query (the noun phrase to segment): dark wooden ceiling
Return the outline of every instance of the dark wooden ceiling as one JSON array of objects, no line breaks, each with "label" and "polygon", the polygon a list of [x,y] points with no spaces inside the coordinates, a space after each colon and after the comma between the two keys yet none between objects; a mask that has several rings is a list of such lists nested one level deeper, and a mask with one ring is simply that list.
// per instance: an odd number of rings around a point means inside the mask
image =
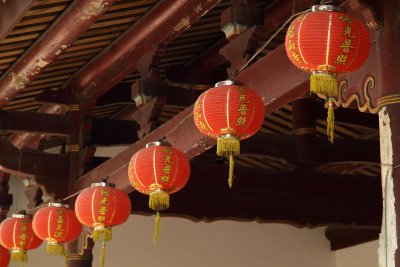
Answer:
[{"label": "dark wooden ceiling", "polygon": [[[309,164],[300,164],[295,157],[296,147],[293,123],[293,103],[287,103],[278,110],[267,115],[260,133],[252,140],[246,141],[243,154],[237,157],[237,171],[241,176],[232,192],[223,190],[222,180],[215,183],[205,177],[214,171],[213,177],[225,173],[220,168],[224,163],[209,152],[192,160],[195,173],[186,191],[176,195],[171,213],[198,219],[205,218],[234,217],[244,219],[261,219],[267,221],[283,221],[306,225],[318,225],[326,220],[348,225],[355,221],[362,225],[378,226],[381,220],[375,216],[380,213],[379,181],[375,179],[380,176],[379,155],[371,155],[370,160],[363,160],[363,151],[353,151],[364,144],[371,145],[370,150],[365,150],[367,154],[379,151],[379,140],[378,121],[376,115],[360,113],[356,110],[336,110],[335,137],[337,141],[326,150],[319,152],[333,155],[314,160]],[[35,98],[45,92],[63,87],[72,76],[83,69],[127,30],[158,6],[158,0],[118,0],[52,63],[0,110],[4,111],[37,112],[42,105]],[[170,86],[174,85],[167,73],[173,67],[190,66],[208,56],[211,48],[224,45],[225,36],[221,29],[220,21],[221,13],[232,5],[232,1],[222,0],[198,21],[177,38],[166,44],[158,65],[160,79]],[[5,74],[21,57],[52,25],[63,13],[73,1],[69,0],[37,0],[7,36],[0,41],[0,76]],[[142,78],[138,70],[128,75],[106,94],[101,97],[94,108],[92,116],[99,119],[119,119],[124,112],[137,108],[131,98],[130,85]],[[170,97],[155,120],[161,125],[170,120],[193,103],[195,98],[187,97],[183,100],[171,92]],[[326,122],[323,101],[315,98],[315,133],[319,143],[325,143]],[[60,153],[65,153],[67,135],[44,133],[39,150],[61,146]],[[180,85],[195,95],[215,82],[211,79],[203,85],[194,79]],[[266,55],[284,42],[285,31],[275,37],[259,57]],[[259,0],[256,6],[268,15],[268,10],[280,1]],[[139,213],[147,209],[146,198],[133,193],[132,197],[137,204]],[[370,216],[356,212],[360,206],[353,205],[356,201],[363,202],[362,207],[374,209]],[[1,133],[3,139],[9,138],[14,131],[4,126]],[[343,193],[337,185],[347,179],[349,189]],[[299,179],[298,190],[287,187],[292,179]],[[229,64],[225,61],[217,67],[225,71]],[[105,159],[93,159],[94,164],[86,163],[93,167]],[[269,36],[271,32],[258,41],[258,48]],[[341,154],[347,153],[350,160],[339,160]],[[262,143],[266,143],[271,147],[261,146],[264,151],[255,148]],[[193,194],[202,199],[193,205]],[[257,208],[257,201],[271,204]],[[250,179],[260,179],[254,187]],[[371,194],[357,191],[358,186]],[[113,129],[109,129],[108,136],[114,135]],[[211,206],[222,199],[221,205]],[[308,2],[308,6],[317,1],[302,1]],[[330,192],[326,183],[333,188]],[[311,206],[319,202],[320,206]],[[355,214],[353,219],[349,214]]]}]

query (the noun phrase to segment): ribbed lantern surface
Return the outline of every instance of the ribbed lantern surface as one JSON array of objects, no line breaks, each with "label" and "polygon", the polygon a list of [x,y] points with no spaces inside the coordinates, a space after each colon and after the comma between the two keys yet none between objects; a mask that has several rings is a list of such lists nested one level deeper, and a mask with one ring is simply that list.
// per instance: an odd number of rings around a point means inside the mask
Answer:
[{"label": "ribbed lantern surface", "polygon": [[189,163],[185,155],[181,151],[169,146],[164,146],[159,143],[155,142],[147,145],[148,146],[134,154],[130,161],[128,171],[129,179],[134,188],[138,191],[144,194],[150,195],[149,202],[149,207],[156,211],[156,226],[154,240],[157,240],[159,229],[159,211],[169,208],[169,195],[178,191],[184,187],[187,182],[190,175],[190,168]]},{"label": "ribbed lantern surface", "polygon": [[233,176],[233,156],[240,154],[240,145],[239,140],[245,139],[255,134],[261,127],[263,123],[265,115],[264,106],[260,96],[253,90],[232,81],[225,81],[216,84],[216,87],[210,89],[201,94],[195,103],[193,114],[195,123],[198,129],[205,135],[217,139],[217,153],[218,155],[229,159],[230,164],[229,179],[229,186],[232,186]]},{"label": "ribbed lantern surface", "polygon": [[50,203],[48,207],[40,208],[35,214],[33,218],[32,226],[35,233],[39,238],[48,242],[47,247],[47,251],[49,254],[64,255],[64,250],[63,243],[74,241],[80,234],[82,230],[82,225],[75,216],[75,210],[69,209],[67,205],[63,205],[59,203]]},{"label": "ribbed lantern surface", "polygon": [[12,218],[8,218],[0,224],[0,242],[3,246],[11,251],[11,259],[14,261],[23,262],[27,262],[27,250],[34,249],[40,246],[42,242],[34,233],[32,227],[32,221],[31,216],[23,214],[13,214]]}]

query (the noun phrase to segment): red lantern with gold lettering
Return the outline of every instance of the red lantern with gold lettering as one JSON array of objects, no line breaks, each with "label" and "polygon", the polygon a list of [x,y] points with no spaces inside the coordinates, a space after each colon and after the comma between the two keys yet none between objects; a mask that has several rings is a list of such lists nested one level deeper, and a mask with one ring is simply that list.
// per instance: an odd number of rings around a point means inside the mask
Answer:
[{"label": "red lantern with gold lettering", "polygon": [[159,230],[159,211],[169,208],[169,195],[178,191],[184,187],[187,182],[190,175],[190,167],[185,155],[181,151],[166,145],[159,141],[147,144],[145,148],[134,154],[129,163],[128,172],[130,182],[137,191],[150,196],[149,201],[149,207],[156,212],[156,221],[154,241],[158,240]]},{"label": "red lantern with gold lettering", "polygon": [[131,210],[131,203],[127,194],[121,190],[115,188],[114,184],[109,183],[107,183],[105,178],[100,182],[96,183],[92,183],[91,187],[84,190],[78,195],[75,205],[75,213],[78,219],[82,224],[93,228],[93,241],[102,240],[102,249],[100,262],[102,267],[104,264],[105,241],[110,241],[112,238],[112,232],[111,227],[124,223],[129,217]]},{"label": "red lantern with gold lettering", "polygon": [[368,57],[370,48],[370,38],[368,30],[364,24],[357,18],[343,12],[342,8],[329,5],[317,5],[312,7],[312,12],[301,15],[294,20],[288,28],[285,43],[286,51],[289,58],[295,66],[305,71],[311,72],[310,83],[310,88],[311,92],[323,95],[328,98],[328,125],[327,132],[329,140],[333,142],[333,128],[334,124],[333,103],[333,97],[338,96],[338,87],[336,77],[338,73],[352,72],[360,67]]},{"label": "red lantern with gold lettering", "polygon": [[80,224],[76,217],[74,210],[69,209],[68,205],[64,205],[60,203],[49,203],[50,206],[39,209],[35,214],[33,218],[32,225],[35,234],[41,239],[47,241],[47,253],[57,255],[65,255],[65,251],[63,245],[63,243],[74,241],[80,235],[82,228],[82,224]]},{"label": "red lantern with gold lettering", "polygon": [[8,250],[2,246],[0,246],[0,267],[7,267],[10,261],[10,254]]},{"label": "red lantern with gold lettering", "polygon": [[32,216],[25,214],[24,210],[20,213],[12,214],[12,218],[8,218],[0,224],[0,244],[11,251],[11,260],[19,262],[27,262],[27,250],[34,249],[40,246],[42,242],[34,233],[32,227]]},{"label": "red lantern with gold lettering", "polygon": [[240,83],[229,80],[217,83],[215,87],[208,90],[201,94],[195,103],[193,113],[196,126],[202,133],[212,138],[217,139],[217,155],[229,159],[230,164],[228,184],[231,188],[233,180],[233,156],[240,154],[240,141],[254,135],[261,127],[263,123],[265,115],[264,106],[262,101],[258,94],[253,90],[245,87]]}]

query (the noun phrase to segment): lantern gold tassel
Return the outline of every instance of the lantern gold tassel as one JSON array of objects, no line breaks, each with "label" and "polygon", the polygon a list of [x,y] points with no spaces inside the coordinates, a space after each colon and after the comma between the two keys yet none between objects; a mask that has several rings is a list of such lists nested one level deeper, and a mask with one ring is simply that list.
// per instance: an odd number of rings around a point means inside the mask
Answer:
[{"label": "lantern gold tassel", "polygon": [[150,193],[149,202],[149,206],[151,209],[155,211],[164,210],[168,208],[169,208],[169,202],[170,204],[169,198],[169,194],[166,192],[160,189],[159,189]]},{"label": "lantern gold tassel", "polygon": [[26,250],[12,250],[11,259],[11,260],[15,262],[19,262],[24,263],[22,262],[27,262],[27,254]]},{"label": "lantern gold tassel", "polygon": [[240,153],[240,143],[239,139],[234,136],[228,134],[224,136],[217,139],[217,155],[220,156],[227,158],[229,161],[229,173],[228,184],[230,188],[232,187],[233,183],[234,176],[233,172],[234,168],[234,163],[233,156],[239,155]]},{"label": "lantern gold tassel", "polygon": [[338,95],[338,89],[337,80],[335,75],[328,72],[313,72],[310,77],[310,91],[317,94],[321,94],[327,96],[334,96]]},{"label": "lantern gold tassel", "polygon": [[154,245],[156,243],[159,237],[160,231],[160,215],[159,211],[156,211],[155,224],[154,234],[153,241]]},{"label": "lantern gold tassel", "polygon": [[47,245],[46,249],[46,253],[52,255],[65,255],[65,251],[63,245],[58,243],[52,242],[48,242]]},{"label": "lantern gold tassel", "polygon": [[105,261],[105,240],[102,240],[101,245],[100,263],[100,266],[103,267],[104,267]]},{"label": "lantern gold tassel", "polygon": [[104,241],[108,241],[112,240],[112,231],[110,227],[107,227],[103,225],[102,225],[94,227],[94,228],[92,237],[94,241],[102,240]]},{"label": "lantern gold tassel", "polygon": [[230,188],[232,188],[234,176],[233,172],[234,168],[234,162],[233,157],[231,154],[229,157],[229,173],[228,184]]},{"label": "lantern gold tassel", "polygon": [[328,140],[332,143],[333,143],[334,137],[334,119],[335,121],[334,113],[334,109],[333,100],[334,99],[330,98],[328,100],[328,107],[327,126],[327,132]]}]

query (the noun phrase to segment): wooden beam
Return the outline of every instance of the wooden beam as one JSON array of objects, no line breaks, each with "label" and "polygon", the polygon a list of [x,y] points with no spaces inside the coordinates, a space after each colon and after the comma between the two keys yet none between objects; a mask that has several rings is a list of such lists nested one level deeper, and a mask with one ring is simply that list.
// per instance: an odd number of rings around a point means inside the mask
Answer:
[{"label": "wooden beam", "polygon": [[46,153],[39,151],[28,149],[22,149],[20,150],[16,148],[7,141],[5,140],[0,142],[0,169],[5,172],[19,176],[30,176],[34,175],[50,177],[57,179],[62,179],[68,176],[69,172],[69,163],[68,156]]},{"label": "wooden beam", "polygon": [[135,121],[121,120],[110,119],[98,118],[94,118],[93,123],[91,135],[91,142],[95,145],[101,145],[108,146],[112,145],[131,144],[138,140],[138,135],[139,125]]},{"label": "wooden beam", "polygon": [[325,235],[330,242],[330,246],[332,251],[333,251],[353,246],[372,241],[378,239],[380,231],[378,227],[372,229],[366,228],[368,229],[360,228],[347,228],[330,226],[325,231]]},{"label": "wooden beam", "polygon": [[17,23],[21,20],[24,15],[36,1],[34,0],[26,0],[22,1],[1,1],[0,4],[0,43],[14,28]]},{"label": "wooden beam", "polygon": [[[302,226],[313,226],[337,224],[350,225],[366,225],[379,226],[381,222],[381,190],[379,177],[371,177],[351,175],[330,174],[302,171],[268,171],[264,169],[235,167],[235,175],[236,179],[232,190],[228,188],[226,182],[227,169],[225,165],[211,164],[204,164],[191,162],[191,176],[189,182],[181,191],[171,195],[171,205],[169,209],[162,212],[163,216],[169,216],[190,217],[196,220],[214,220],[224,218],[232,218],[250,220],[259,220],[292,223]],[[150,214],[152,210],[148,209],[148,197],[135,191],[130,195],[135,206],[133,212]]]},{"label": "wooden beam", "polygon": [[70,132],[70,128],[69,121],[67,116],[51,114],[32,112],[8,111],[0,110],[0,129],[5,130],[17,132],[47,133],[51,134],[55,134],[66,135]]}]

